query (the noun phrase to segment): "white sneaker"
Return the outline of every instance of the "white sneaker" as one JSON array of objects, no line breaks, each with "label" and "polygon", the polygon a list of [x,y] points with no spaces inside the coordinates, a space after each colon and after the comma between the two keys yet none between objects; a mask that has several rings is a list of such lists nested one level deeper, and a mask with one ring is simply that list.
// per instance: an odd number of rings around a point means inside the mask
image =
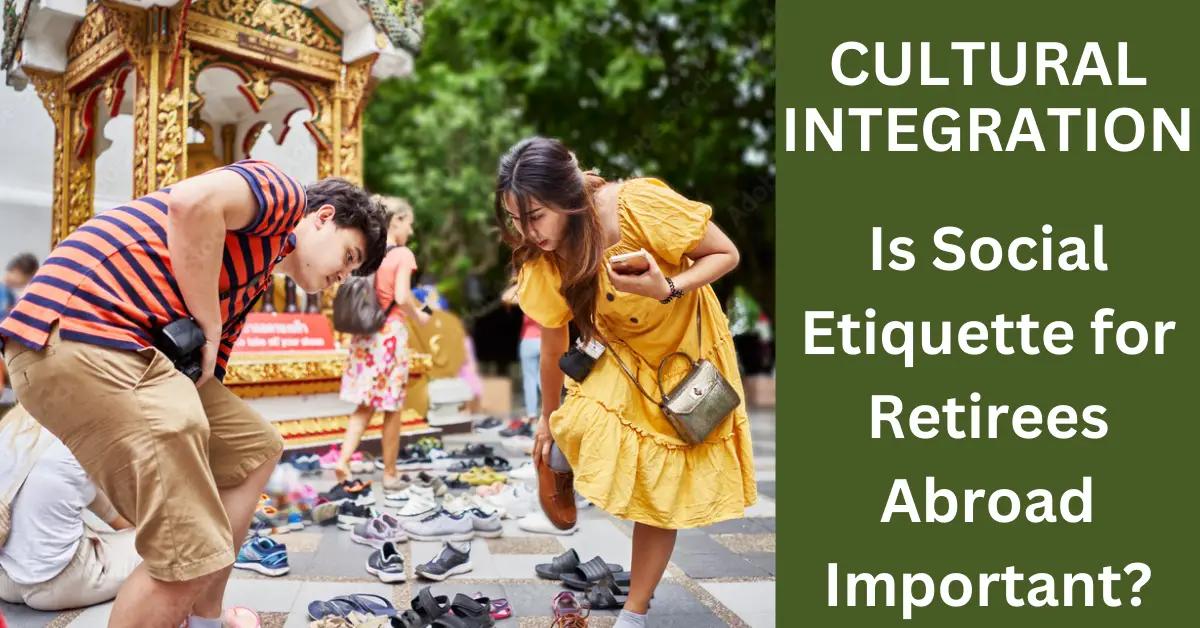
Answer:
[{"label": "white sneaker", "polygon": [[528,532],[564,536],[571,535],[578,531],[577,525],[567,530],[562,530],[554,526],[541,510],[531,513],[519,519],[517,524],[520,529]]},{"label": "white sneaker", "polygon": [[518,519],[537,509],[538,505],[535,493],[525,485],[519,483],[507,485],[499,494],[478,498],[481,503],[499,511],[504,518]]},{"label": "white sneaker", "polygon": [[475,506],[465,494],[461,496],[447,497],[442,501],[442,508],[451,513],[457,514],[465,512]]},{"label": "white sneaker", "polygon": [[533,437],[523,436],[515,436],[502,439],[501,443],[513,456],[529,456],[534,443]]},{"label": "white sneaker", "polygon": [[536,470],[531,462],[526,462],[509,472],[509,478],[528,481],[534,481],[537,479]]},{"label": "white sneaker", "polygon": [[391,502],[397,502],[402,504],[415,497],[426,499],[432,502],[435,498],[435,493],[433,487],[424,487],[415,485],[412,485],[400,491],[390,492],[385,492],[385,500]]},{"label": "white sneaker", "polygon": [[414,494],[407,502],[396,514],[397,517],[408,519],[414,519],[423,517],[437,512],[441,507],[435,500]]}]

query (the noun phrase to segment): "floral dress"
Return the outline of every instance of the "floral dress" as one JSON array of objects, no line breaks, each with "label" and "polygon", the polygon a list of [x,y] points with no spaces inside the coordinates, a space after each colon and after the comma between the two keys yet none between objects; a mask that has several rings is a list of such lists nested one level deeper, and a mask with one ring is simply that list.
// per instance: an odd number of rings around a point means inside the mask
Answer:
[{"label": "floral dress", "polygon": [[[389,412],[401,409],[404,403],[409,367],[408,331],[402,309],[398,305],[393,307],[382,328],[374,334],[353,336],[350,345],[350,352],[342,378],[340,399],[352,403],[369,406],[380,411]],[[414,255],[405,247],[395,247],[388,253],[375,276],[377,296],[385,308],[395,297],[403,299],[408,295],[394,295],[394,281],[398,269],[402,267],[411,272],[417,269]]]}]

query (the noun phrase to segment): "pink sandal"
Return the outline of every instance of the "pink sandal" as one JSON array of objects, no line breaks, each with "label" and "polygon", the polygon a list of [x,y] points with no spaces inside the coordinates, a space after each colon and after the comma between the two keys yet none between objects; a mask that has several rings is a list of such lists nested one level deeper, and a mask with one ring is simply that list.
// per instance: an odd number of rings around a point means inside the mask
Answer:
[{"label": "pink sandal", "polygon": [[254,611],[245,607],[232,607],[225,611],[223,617],[223,622],[225,626],[232,628],[262,628],[261,620],[258,614]]}]

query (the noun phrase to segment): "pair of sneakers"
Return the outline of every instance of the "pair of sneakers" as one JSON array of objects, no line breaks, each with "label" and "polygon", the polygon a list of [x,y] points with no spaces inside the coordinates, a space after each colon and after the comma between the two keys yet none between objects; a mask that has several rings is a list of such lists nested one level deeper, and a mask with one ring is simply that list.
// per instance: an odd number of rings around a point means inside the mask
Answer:
[{"label": "pair of sneakers", "polygon": [[387,501],[400,503],[407,502],[414,493],[427,494],[431,497],[439,497],[445,494],[448,490],[446,483],[443,479],[425,472],[421,472],[412,476],[405,474],[393,481],[385,478],[385,491],[384,496]]},{"label": "pair of sneakers", "polygon": [[478,508],[472,508],[463,512],[456,513],[442,509],[419,520],[403,522],[402,527],[407,537],[420,541],[467,541],[476,537],[491,538],[499,538],[503,532],[500,516],[495,512],[486,512]]}]

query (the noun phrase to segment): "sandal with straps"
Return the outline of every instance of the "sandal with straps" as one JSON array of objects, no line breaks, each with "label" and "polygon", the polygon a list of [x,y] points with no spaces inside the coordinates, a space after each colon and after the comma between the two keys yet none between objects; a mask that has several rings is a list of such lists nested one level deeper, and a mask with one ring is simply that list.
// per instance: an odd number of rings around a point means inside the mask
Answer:
[{"label": "sandal with straps", "polygon": [[411,605],[413,610],[425,623],[421,625],[427,625],[431,623],[435,620],[447,614],[450,610],[451,606],[449,597],[444,595],[434,596],[429,587],[425,587],[418,592],[417,597],[412,600]]},{"label": "sandal with straps", "polygon": [[590,608],[596,610],[618,610],[623,608],[629,592],[620,588],[610,576],[593,583],[584,594]]},{"label": "sandal with straps", "polygon": [[555,618],[552,627],[557,628],[586,628],[589,610],[581,605],[576,597],[571,592],[563,591],[556,596],[552,604],[552,608]]},{"label": "sandal with straps", "polygon": [[582,591],[605,578],[610,578],[617,584],[628,586],[630,579],[630,572],[620,571],[614,572],[609,565],[601,557],[597,556],[592,559],[577,566],[569,572],[563,573],[561,577],[563,584],[570,588]]},{"label": "sandal with straps", "polygon": [[[582,563],[575,549],[571,548],[548,563],[539,564],[535,566],[535,572],[539,578],[551,580],[560,580],[564,574],[570,573]],[[606,565],[610,571],[620,572],[624,569],[619,565],[610,563]]]}]

